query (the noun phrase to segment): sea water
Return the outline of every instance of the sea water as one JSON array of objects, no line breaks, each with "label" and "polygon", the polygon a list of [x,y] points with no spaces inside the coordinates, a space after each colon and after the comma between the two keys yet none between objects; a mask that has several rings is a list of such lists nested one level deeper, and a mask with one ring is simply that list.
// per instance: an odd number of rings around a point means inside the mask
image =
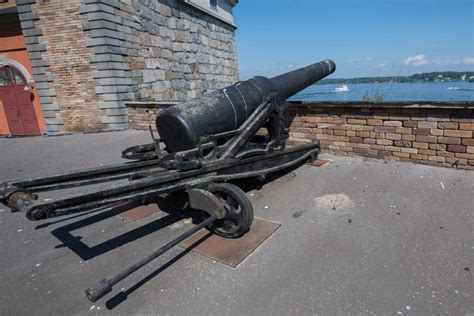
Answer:
[{"label": "sea water", "polygon": [[347,84],[350,92],[337,92],[334,90],[342,84],[319,84],[311,86],[292,97],[290,100],[301,101],[363,101],[365,95],[369,96],[373,100],[379,95],[383,95],[383,101],[474,101],[474,83],[464,82],[431,82],[427,83],[378,83],[356,84]]}]

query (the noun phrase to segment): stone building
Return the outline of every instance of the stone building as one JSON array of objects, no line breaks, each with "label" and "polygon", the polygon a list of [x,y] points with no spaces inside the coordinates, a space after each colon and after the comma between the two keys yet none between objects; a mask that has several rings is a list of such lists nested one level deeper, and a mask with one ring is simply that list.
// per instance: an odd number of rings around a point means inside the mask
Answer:
[{"label": "stone building", "polygon": [[231,12],[238,0],[15,0],[0,0],[0,135],[38,135],[42,133],[50,135],[78,132],[89,132],[126,129],[128,125],[127,110],[124,102],[141,100],[171,102],[180,102],[232,83],[238,79],[234,24]]}]

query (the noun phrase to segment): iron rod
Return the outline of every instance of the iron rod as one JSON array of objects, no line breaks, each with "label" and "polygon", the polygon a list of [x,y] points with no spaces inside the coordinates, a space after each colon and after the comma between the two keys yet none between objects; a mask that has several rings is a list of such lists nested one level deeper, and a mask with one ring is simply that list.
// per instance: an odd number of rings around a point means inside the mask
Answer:
[{"label": "iron rod", "polygon": [[153,131],[152,125],[149,125],[149,130],[151,137],[153,141],[154,143],[155,141],[155,137]]},{"label": "iron rod", "polygon": [[164,253],[187,238],[206,226],[210,224],[216,220],[216,215],[212,215],[199,224],[193,227],[182,234],[175,239],[165,244],[154,252],[150,254],[146,257],[142,259],[123,271],[109,279],[104,279],[98,282],[93,286],[85,291],[87,297],[90,301],[94,302],[106,294],[112,291],[112,286],[119,282],[148,263]]},{"label": "iron rod", "polygon": [[48,177],[36,178],[13,182],[10,184],[24,188],[28,188],[53,184],[58,184],[64,182],[78,181],[91,178],[96,179],[103,175],[107,176],[125,173],[135,172],[152,168],[155,166],[158,167],[158,161],[145,161],[141,162],[137,162],[115,165],[104,167],[100,167],[58,174]]}]

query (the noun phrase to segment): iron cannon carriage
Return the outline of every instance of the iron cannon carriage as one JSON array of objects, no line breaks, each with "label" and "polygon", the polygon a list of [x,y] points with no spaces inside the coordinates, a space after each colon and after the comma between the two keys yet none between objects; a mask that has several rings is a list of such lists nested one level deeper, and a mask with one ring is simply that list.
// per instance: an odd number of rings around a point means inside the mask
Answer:
[{"label": "iron cannon carriage", "polygon": [[[243,190],[228,181],[256,177],[263,178],[267,175],[286,169],[316,157],[320,150],[319,141],[287,148],[284,144],[288,137],[288,131],[285,127],[283,114],[288,106],[286,99],[335,71],[335,63],[329,59],[272,78],[254,77],[162,111],[157,115],[156,125],[160,138],[149,144],[131,147],[123,151],[122,156],[133,161],[128,163],[58,174],[46,177],[9,182],[0,184],[0,201],[14,211],[24,213],[29,220],[38,220],[90,210],[113,204],[132,201],[146,204],[158,197],[184,198],[184,209],[196,211],[200,218],[196,225],[122,272],[109,279],[103,279],[86,291],[86,296],[93,302],[112,290],[112,286],[138,269],[204,227],[214,233],[227,238],[237,238],[249,231],[253,216],[253,209]],[[59,198],[44,199],[46,192],[89,186],[88,190],[79,191]],[[97,189],[92,185],[110,182],[107,188]]]}]

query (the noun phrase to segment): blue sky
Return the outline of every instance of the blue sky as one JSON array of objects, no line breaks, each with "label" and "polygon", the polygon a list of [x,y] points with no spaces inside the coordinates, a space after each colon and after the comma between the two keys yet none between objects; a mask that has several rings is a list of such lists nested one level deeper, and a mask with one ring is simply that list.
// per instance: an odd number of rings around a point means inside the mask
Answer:
[{"label": "blue sky", "polygon": [[338,69],[332,76],[345,78],[365,76],[400,75],[434,71],[474,71],[474,0],[240,0],[233,12],[237,26],[237,46],[240,76],[242,80],[256,74],[271,76],[327,58],[335,59]]}]

